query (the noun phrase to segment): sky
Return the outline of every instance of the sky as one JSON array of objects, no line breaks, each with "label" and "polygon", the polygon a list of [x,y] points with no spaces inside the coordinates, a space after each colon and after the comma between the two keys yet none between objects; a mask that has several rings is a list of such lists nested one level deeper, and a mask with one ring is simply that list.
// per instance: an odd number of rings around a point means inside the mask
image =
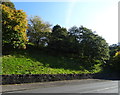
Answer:
[{"label": "sky", "polygon": [[90,29],[93,31],[96,31],[97,34],[101,36],[106,40],[109,45],[118,43],[118,1],[120,0],[43,0],[45,1],[41,0],[11,0],[15,5],[16,9],[21,9],[25,11],[28,16],[28,17],[35,16],[40,16],[44,21],[49,22],[53,26],[57,24],[62,25],[60,26],[65,27],[68,29],[73,26],[77,26],[80,27],[81,25]]}]

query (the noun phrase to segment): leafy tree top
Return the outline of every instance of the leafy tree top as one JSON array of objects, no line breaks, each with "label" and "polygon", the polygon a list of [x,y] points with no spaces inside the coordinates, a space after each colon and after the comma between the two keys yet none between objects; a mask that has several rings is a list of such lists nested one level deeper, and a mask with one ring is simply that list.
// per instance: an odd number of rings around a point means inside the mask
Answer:
[{"label": "leafy tree top", "polygon": [[2,3],[0,3],[10,8],[15,9],[15,5],[9,0],[4,0],[6,1],[2,1]]},{"label": "leafy tree top", "polygon": [[27,20],[26,18],[27,16],[25,12],[22,11],[24,10],[16,10],[6,6],[7,5],[2,4],[2,35],[3,47],[5,44],[9,44],[12,45],[15,49],[16,47],[20,48],[24,48],[25,50],[26,46],[27,45],[25,45],[28,39],[26,34],[27,24]]}]

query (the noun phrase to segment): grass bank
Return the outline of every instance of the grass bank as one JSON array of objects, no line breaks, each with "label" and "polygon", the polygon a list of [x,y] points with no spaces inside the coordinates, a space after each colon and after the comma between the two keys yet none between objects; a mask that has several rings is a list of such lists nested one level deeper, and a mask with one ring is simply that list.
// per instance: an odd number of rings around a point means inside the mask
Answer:
[{"label": "grass bank", "polygon": [[92,70],[88,70],[90,69],[83,63],[78,59],[67,57],[57,54],[51,54],[51,52],[44,52],[43,50],[39,49],[33,49],[29,50],[21,50],[12,52],[9,54],[3,55],[2,60],[2,72],[0,74],[6,75],[7,74],[73,74],[90,73],[96,73],[101,71],[100,64],[94,66]]}]

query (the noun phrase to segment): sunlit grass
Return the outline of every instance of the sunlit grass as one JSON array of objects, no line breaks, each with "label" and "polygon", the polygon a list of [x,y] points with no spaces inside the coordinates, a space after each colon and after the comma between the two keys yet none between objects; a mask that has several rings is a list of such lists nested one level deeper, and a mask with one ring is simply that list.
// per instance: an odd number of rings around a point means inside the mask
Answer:
[{"label": "sunlit grass", "polygon": [[10,55],[4,55],[2,58],[2,73],[3,75],[8,74],[75,74],[88,73],[92,73],[99,72],[100,70],[100,68],[96,68],[91,71],[88,70],[84,68],[79,64],[83,64],[79,62],[81,61],[79,61],[75,59],[71,59],[67,57],[58,56],[54,56],[48,55],[44,53],[44,54],[40,52],[32,52],[30,53],[26,52],[22,51],[24,52],[17,52],[16,54],[16,52]]}]

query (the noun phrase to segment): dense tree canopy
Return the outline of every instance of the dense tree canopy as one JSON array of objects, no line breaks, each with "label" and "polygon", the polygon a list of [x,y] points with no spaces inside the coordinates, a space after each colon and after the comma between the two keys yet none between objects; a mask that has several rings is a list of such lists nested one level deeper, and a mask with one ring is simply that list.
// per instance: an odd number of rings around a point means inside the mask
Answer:
[{"label": "dense tree canopy", "polygon": [[112,68],[111,69],[111,70],[116,72],[120,72],[120,45],[118,44],[114,44],[109,46],[110,50],[110,60],[107,62],[106,67]]},{"label": "dense tree canopy", "polygon": [[[10,45],[15,48],[24,48],[25,50],[26,46],[26,43],[28,39],[27,38],[26,32],[27,26],[27,21],[26,17],[27,17],[26,13],[21,10],[16,10],[13,8],[11,8],[5,5],[6,3],[6,1],[3,5],[2,3],[2,40],[3,46],[8,45]],[[11,5],[13,4],[11,3],[10,3]]]},{"label": "dense tree canopy", "polygon": [[15,9],[15,5],[9,0],[5,0],[5,2],[1,2],[2,4],[12,9]]},{"label": "dense tree canopy", "polygon": [[[92,30],[88,29],[87,28],[82,26],[80,27],[78,27],[74,26],[67,31],[66,28],[61,27],[60,25],[57,25],[53,27],[50,40],[48,47],[50,47],[52,51],[53,50],[57,50],[55,51],[60,52],[64,54],[65,53],[70,54],[68,55],[73,54],[75,58],[76,57],[82,60],[84,61],[82,62],[90,63],[91,66],[97,63],[97,62],[100,63],[98,62],[104,63],[105,61],[109,59],[109,47],[105,40],[103,38],[92,32]],[[99,59],[99,62],[98,61]]]},{"label": "dense tree canopy", "polygon": [[50,37],[49,48],[53,49],[59,51],[57,52],[65,51],[66,47],[67,47],[66,44],[66,38],[68,34],[67,31],[67,29],[62,27],[59,25],[55,25],[52,30],[51,36]]},{"label": "dense tree canopy", "polygon": [[42,45],[43,46],[48,43],[48,36],[51,31],[50,25],[51,26],[49,23],[43,21],[40,17],[36,16],[32,17],[30,17],[29,20],[28,28],[29,26],[28,31],[28,33],[29,41],[33,43],[37,46],[41,46]]},{"label": "dense tree canopy", "polygon": [[94,61],[99,60],[102,62],[104,62],[104,61],[109,59],[109,47],[105,40],[101,37],[96,34],[93,33],[92,30],[86,28],[82,26],[78,28],[74,26],[74,28],[73,26],[70,30],[69,28],[69,33],[70,41],[71,39],[74,46],[71,46],[74,48],[70,50],[74,50],[78,56],[84,60],[85,61],[89,63],[94,63]]},{"label": "dense tree canopy", "polygon": [[110,52],[110,56],[113,57],[117,51],[120,51],[120,45],[118,44],[113,44],[109,46]]}]

